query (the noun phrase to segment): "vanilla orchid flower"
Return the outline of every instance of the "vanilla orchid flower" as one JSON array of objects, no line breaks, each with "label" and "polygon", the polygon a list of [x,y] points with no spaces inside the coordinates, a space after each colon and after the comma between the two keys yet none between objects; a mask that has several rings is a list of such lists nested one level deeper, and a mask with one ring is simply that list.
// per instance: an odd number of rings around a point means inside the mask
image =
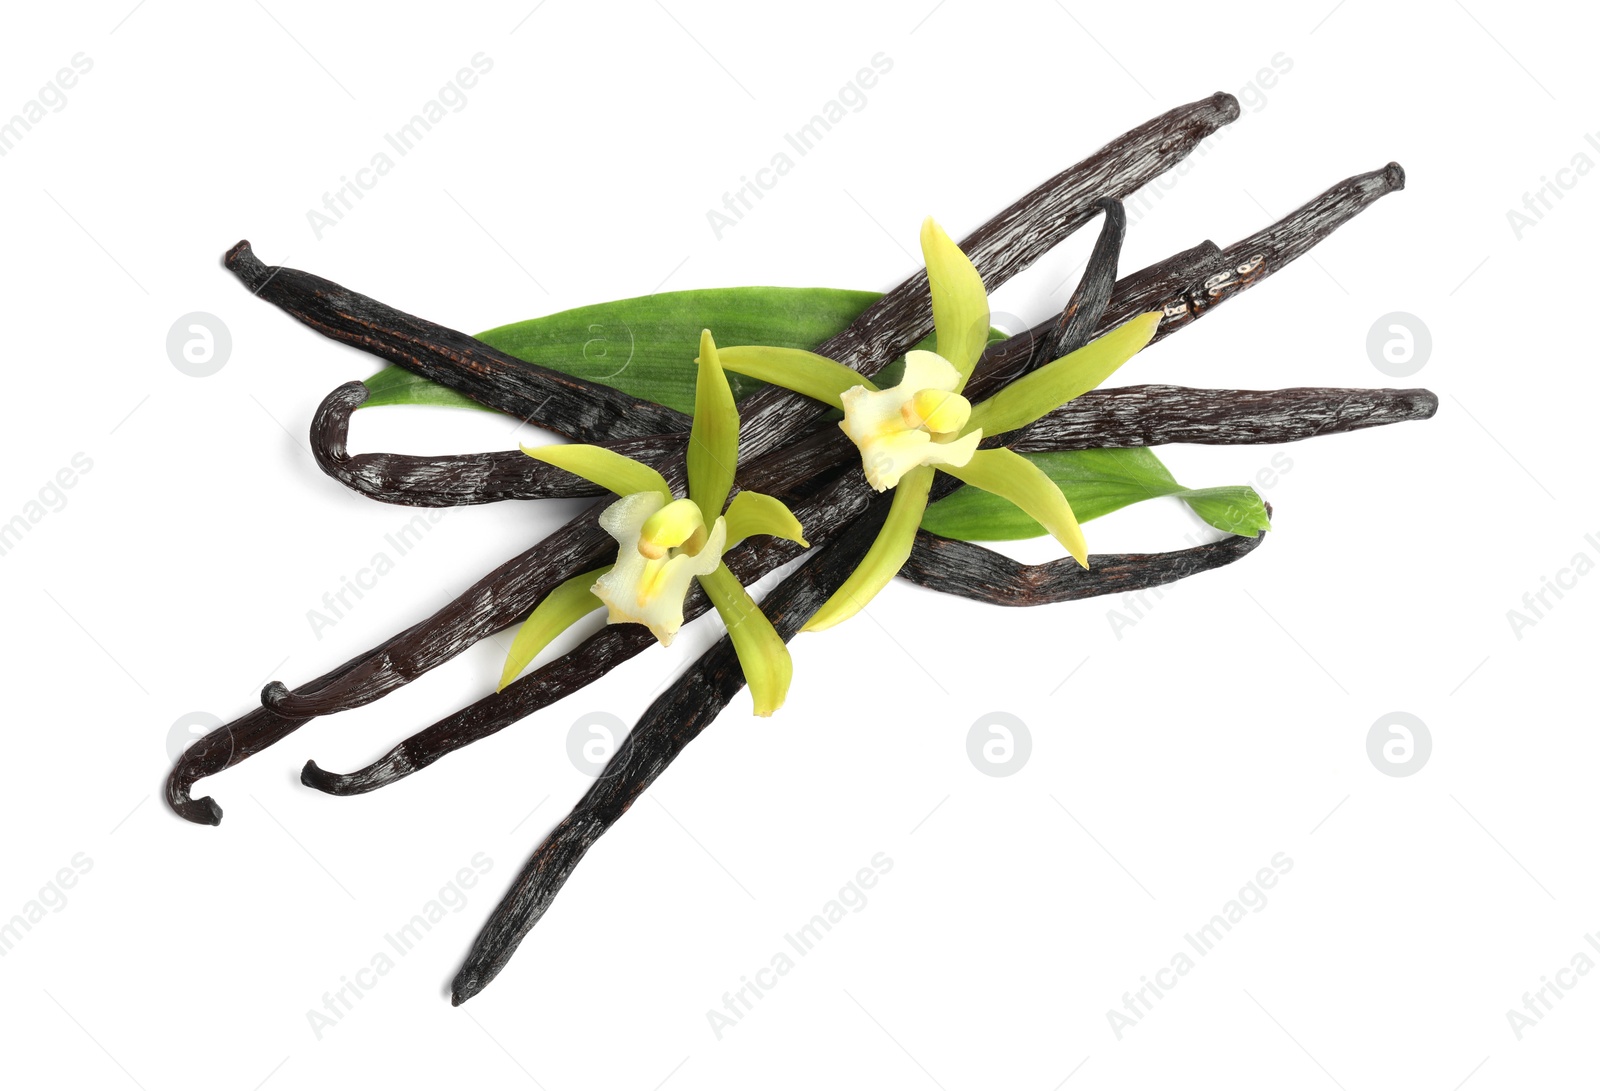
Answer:
[{"label": "vanilla orchid flower", "polygon": [[746,537],[767,533],[806,545],[799,522],[779,499],[743,490],[729,500],[737,458],[740,419],[710,331],[703,331],[698,362],[695,409],[686,459],[689,497],[676,498],[660,471],[603,447],[574,443],[522,449],[529,456],[580,476],[620,496],[601,513],[599,523],[618,545],[617,562],[558,584],[538,605],[516,635],[498,687],[503,690],[559,634],[596,609],[606,608],[608,623],[644,624],[663,646],[670,645],[683,623],[683,605],[692,579],[697,579],[728,628],[758,715],[769,716],[783,703],[793,671],[788,648],[749,594],[723,562],[723,555]]},{"label": "vanilla orchid flower", "polygon": [[796,391],[843,410],[842,428],[859,449],[866,481],[876,490],[895,489],[886,521],[861,564],[805,626],[807,632],[828,628],[856,614],[891,580],[908,558],[929,497],[935,468],[1010,501],[1046,528],[1083,567],[1088,568],[1087,546],[1073,510],[1057,484],[1034,463],[1005,447],[978,448],[981,440],[1020,428],[1097,386],[1148,343],[1160,322],[1161,312],[1144,313],[1079,349],[1012,382],[975,407],[961,393],[989,340],[989,307],[981,276],[961,250],[930,217],[920,231],[936,335],[934,351],[908,351],[903,377],[893,388],[881,389],[853,369],[815,353],[760,345],[721,349],[722,367]]}]

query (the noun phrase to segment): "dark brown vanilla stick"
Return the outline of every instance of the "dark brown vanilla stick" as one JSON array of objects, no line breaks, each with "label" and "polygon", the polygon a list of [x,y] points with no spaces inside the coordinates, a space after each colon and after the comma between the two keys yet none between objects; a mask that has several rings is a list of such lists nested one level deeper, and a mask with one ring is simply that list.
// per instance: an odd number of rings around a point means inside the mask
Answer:
[{"label": "dark brown vanilla stick", "polygon": [[505,354],[465,334],[400,311],[313,274],[281,266],[265,266],[245,240],[228,250],[223,263],[254,293],[327,337],[352,345],[499,410],[583,442],[684,431],[689,427],[689,417],[665,406],[635,398],[612,387],[553,371]]},{"label": "dark brown vanilla stick", "polygon": [[[314,698],[347,681],[355,681],[348,690],[339,690],[342,699],[364,703],[406,683],[485,637],[521,620],[554,584],[602,564],[614,544],[598,525],[599,503],[533,547],[500,566],[433,615],[301,687]],[[197,740],[177,761],[166,782],[166,799],[175,812],[191,821],[217,825],[223,812],[213,799],[190,799],[193,783],[232,766],[279,740],[322,711],[278,710],[265,700],[261,707]],[[311,700],[313,710],[322,705]]]},{"label": "dark brown vanilla stick", "polygon": [[941,537],[924,532],[918,533],[910,558],[898,574],[912,582],[942,592],[1001,606],[1033,606],[1129,592],[1171,583],[1202,572],[1230,564],[1255,550],[1265,538],[1232,535],[1215,542],[1164,553],[1093,555],[1088,570],[1069,557],[1030,566],[976,544]]},{"label": "dark brown vanilla stick", "polygon": [[1042,340],[1037,353],[1047,362],[1065,356],[1088,343],[1099,326],[1116,287],[1118,262],[1126,231],[1127,219],[1123,202],[1108,198],[1098,202],[1105,215],[1103,226],[1083,275],[1065,307],[1057,323]]},{"label": "dark brown vanilla stick", "polygon": [[[416,456],[388,453],[349,454],[347,442],[351,414],[370,397],[364,382],[349,382],[331,392],[318,408],[311,425],[311,448],[321,470],[353,491],[385,502],[425,507],[444,507],[482,504],[511,499],[569,498],[599,496],[602,490],[589,481],[523,454],[520,450],[444,456]],[[687,433],[609,441],[607,446],[628,457],[651,464],[682,457]]]},{"label": "dark brown vanilla stick", "polygon": [[1020,453],[1154,446],[1176,443],[1218,445],[1274,444],[1433,417],[1439,403],[1436,394],[1423,389],[1294,388],[1275,390],[1206,389],[1163,385],[1145,385],[1091,391],[1027,426],[1000,437],[1003,444]]},{"label": "dark brown vanilla stick", "polygon": [[[452,1003],[458,1005],[482,990],[502,969],[528,931],[537,923],[582,857],[701,731],[711,723],[745,684],[731,639],[726,635],[647,710],[578,804],[546,837],[514,881],[479,934],[452,985]],[[814,552],[760,604],[780,636],[787,642],[851,573],[870,546],[888,511],[888,496],[879,497],[832,542]]]},{"label": "dark brown vanilla stick", "polygon": [[1159,340],[1299,258],[1339,228],[1386,194],[1405,188],[1405,172],[1399,164],[1391,161],[1384,168],[1345,179],[1277,222],[1225,249],[1214,272],[1188,289],[1181,297],[1169,301],[1154,340]]}]

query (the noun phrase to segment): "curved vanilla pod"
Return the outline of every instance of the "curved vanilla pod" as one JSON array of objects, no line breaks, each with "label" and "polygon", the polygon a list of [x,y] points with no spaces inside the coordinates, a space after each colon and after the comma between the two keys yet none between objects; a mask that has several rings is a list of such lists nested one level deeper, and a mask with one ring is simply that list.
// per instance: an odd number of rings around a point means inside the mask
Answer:
[{"label": "curved vanilla pod", "polygon": [[[390,453],[351,454],[347,446],[350,417],[368,398],[370,391],[358,380],[336,388],[319,405],[310,427],[310,446],[316,462],[325,473],[353,491],[383,502],[421,507],[446,507],[483,504],[506,500],[589,497],[603,495],[595,484],[516,450],[455,455],[418,456]],[[651,462],[683,457],[686,432],[663,436],[649,436],[606,443],[608,447],[636,460]]]},{"label": "curved vanilla pod", "polygon": [[1270,390],[1209,389],[1164,385],[1145,385],[1092,390],[1031,424],[1000,437],[1003,444],[1020,453],[1154,446],[1173,443],[1217,445],[1279,444],[1326,435],[1431,418],[1439,405],[1437,395],[1425,389],[1297,388]]},{"label": "curved vanilla pod", "polygon": [[326,336],[354,346],[485,404],[582,442],[684,431],[690,426],[687,415],[596,382],[577,378],[515,358],[467,335],[398,310],[318,276],[292,268],[263,265],[246,240],[238,243],[224,256],[224,264],[253,293]]},{"label": "curved vanilla pod", "polygon": [[1103,226],[1081,278],[1057,322],[1041,340],[1037,352],[1047,361],[1065,356],[1088,343],[1098,327],[1113,294],[1117,279],[1118,261],[1126,232],[1127,220],[1125,208],[1120,200],[1108,197],[1097,203],[1104,213]]},{"label": "curved vanilla pod", "polygon": [[280,683],[270,683],[263,692],[263,706],[207,734],[188,748],[169,774],[165,795],[172,810],[191,821],[216,825],[223,813],[213,799],[191,800],[190,792],[197,779],[227,769],[282,738],[317,715],[365,703],[397,688],[485,637],[520,621],[553,585],[603,563],[614,544],[597,523],[599,503],[534,546],[496,568],[436,613],[301,687],[303,693],[286,691]]},{"label": "curved vanilla pod", "polygon": [[[731,639],[726,635],[649,707],[574,809],[548,834],[514,880],[484,926],[452,983],[452,1004],[459,1005],[483,989],[503,968],[521,941],[543,915],[582,857],[701,731],[710,724],[745,684]],[[761,603],[761,608],[785,642],[824,604],[864,556],[888,512],[888,496],[875,497],[867,511],[850,523],[832,542],[816,550]]]},{"label": "curved vanilla pod", "polygon": [[1265,533],[1252,537],[1231,535],[1218,541],[1164,553],[1091,555],[1089,568],[1080,567],[1071,556],[1038,564],[1026,564],[977,544],[944,538],[922,531],[917,536],[910,556],[898,575],[914,583],[949,594],[1001,606],[1033,606],[1135,591],[1166,584],[1235,562],[1255,550],[1265,538]]}]

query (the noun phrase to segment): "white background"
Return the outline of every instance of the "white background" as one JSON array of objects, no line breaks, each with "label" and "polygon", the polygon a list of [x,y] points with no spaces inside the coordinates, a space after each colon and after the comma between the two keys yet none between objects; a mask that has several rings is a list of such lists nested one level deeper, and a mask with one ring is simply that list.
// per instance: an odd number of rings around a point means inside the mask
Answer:
[{"label": "white background", "polygon": [[[1569,1087],[1590,1072],[1600,973],[1583,979],[1518,1039],[1506,1017],[1600,930],[1590,669],[1600,578],[1583,578],[1518,638],[1506,615],[1581,552],[1600,560],[1587,437],[1599,387],[1587,325],[1600,180],[1584,176],[1520,239],[1506,215],[1581,151],[1594,124],[1593,30],[1572,9],[1508,3],[1139,5],[811,3],[790,8],[708,3],[373,5],[124,3],[11,7],[0,43],[0,116],[19,108],[79,52],[93,67],[0,161],[7,372],[0,520],[18,514],[80,452],[93,466],[0,562],[6,638],[0,920],[24,910],[79,853],[89,869],[0,960],[0,1022],[8,1083],[149,1088],[471,1083],[499,1087],[1155,1087]],[[453,511],[320,640],[306,616],[412,515],[351,495],[315,470],[303,443],[324,392],[375,367],[248,295],[218,262],[233,241],[464,331],[659,289],[768,283],[885,289],[913,270],[917,225],[931,212],[958,238],[1022,192],[1146,118],[1219,89],[1241,94],[1245,112],[1130,228],[1125,271],[1207,238],[1226,246],[1348,175],[1400,160],[1409,181],[1299,263],[1131,363],[1120,379],[1244,387],[1428,385],[1442,397],[1436,420],[1275,448],[1173,448],[1162,454],[1186,484],[1249,482],[1277,456],[1275,533],[1246,561],[1174,586],[1118,638],[1106,599],[1017,613],[896,584],[850,626],[795,642],[796,686],[778,718],[752,721],[741,698],[592,853],[498,981],[462,1010],[448,1006],[447,983],[506,881],[589,782],[567,759],[568,729],[594,711],[631,719],[719,630],[711,619],[569,700],[390,789],[351,800],[299,786],[302,761],[351,770],[494,684],[504,649],[491,641],[376,705],[316,723],[200,788],[227,811],[219,829],[179,822],[160,800],[170,726],[189,712],[239,716],[269,677],[299,684],[423,615],[578,510],[574,502],[521,503]],[[320,240],[305,216],[479,52],[494,63],[466,100]],[[1119,1040],[1106,1017],[1279,852],[1294,862],[1267,900]],[[879,852],[894,862],[867,900],[720,1039],[706,1017]],[[741,223],[716,238],[705,216],[880,52],[893,68]],[[465,902],[320,1036],[307,1017],[480,852],[493,864]],[[355,448],[443,452],[509,448],[504,419],[464,411],[391,408],[357,418]],[[1092,550],[1174,549],[1197,524],[1164,500],[1089,525]],[[1061,306],[1092,230],[998,293],[994,308],[1035,321]],[[1394,310],[1426,321],[1434,354],[1414,380],[1390,380],[1367,357],[1368,328]],[[216,376],[186,377],[166,357],[168,327],[193,310],[225,321],[234,349]],[[1015,776],[983,776],[967,758],[968,729],[995,710],[1028,724],[1033,756]],[[1389,777],[1368,761],[1368,729],[1393,710],[1426,722],[1434,752],[1419,773]]]}]

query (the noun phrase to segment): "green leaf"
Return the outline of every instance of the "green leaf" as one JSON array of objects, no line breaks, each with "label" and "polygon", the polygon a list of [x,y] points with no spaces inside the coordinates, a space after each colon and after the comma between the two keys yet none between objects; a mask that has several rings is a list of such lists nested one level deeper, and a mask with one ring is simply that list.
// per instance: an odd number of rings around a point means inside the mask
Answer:
[{"label": "green leaf", "polygon": [[670,503],[674,497],[664,477],[654,468],[606,448],[595,445],[565,443],[532,448],[522,445],[524,455],[568,471],[620,496],[655,491]]},{"label": "green leaf", "polygon": [[[686,413],[693,412],[696,375],[694,364],[701,330],[708,327],[724,344],[759,344],[811,349],[847,327],[881,293],[824,288],[738,287],[669,292],[584,306],[490,329],[477,338],[508,354],[568,374],[599,382]],[[385,368],[366,383],[373,393],[365,405],[427,404],[486,408],[397,368]],[[729,376],[736,401],[760,387],[761,382],[739,376]]]},{"label": "green leaf", "polygon": [[[496,328],[478,335],[479,339],[511,355],[568,374],[599,382],[686,413],[693,412],[699,332],[708,327],[722,344],[813,349],[848,326],[880,293],[824,288],[736,287],[671,292],[586,306]],[[365,381],[371,394],[361,408],[385,405],[440,405],[496,412],[456,392],[397,367],[386,367]],[[765,384],[753,378],[730,373],[729,380],[736,402]],[[876,381],[890,386],[903,369],[903,360],[890,362]],[[916,347],[933,349],[932,334]],[[1006,336],[998,330],[991,330],[990,340]]]},{"label": "green leaf", "polygon": [[727,549],[731,549],[745,538],[759,534],[775,536],[809,547],[798,520],[783,502],[769,495],[748,491],[740,491],[729,505],[726,513]]},{"label": "green leaf", "polygon": [[[1208,524],[1230,533],[1252,536],[1271,527],[1261,497],[1249,485],[1189,490],[1180,485],[1150,448],[1122,448],[1033,454],[1022,456],[1040,467],[1060,487],[1080,522],[1086,522],[1128,505],[1160,496],[1175,496],[1184,501]],[[1043,527],[1010,502],[973,487],[964,487],[929,508],[922,522],[922,528],[945,537],[976,541],[1025,539],[1045,534]]]},{"label": "green leaf", "polygon": [[785,643],[747,591],[724,563],[709,574],[697,578],[724,622],[732,641],[753,700],[755,716],[771,716],[783,704],[792,679],[793,669],[792,659]]},{"label": "green leaf", "polygon": [[607,566],[567,580],[555,587],[535,608],[516,633],[496,692],[506,689],[550,642],[578,621],[604,604],[590,590],[597,579],[609,571],[612,566]]},{"label": "green leaf", "polygon": [[397,366],[390,366],[379,371],[365,381],[370,394],[360,408],[388,405],[431,405],[474,409],[497,412],[448,387],[436,383]]}]

